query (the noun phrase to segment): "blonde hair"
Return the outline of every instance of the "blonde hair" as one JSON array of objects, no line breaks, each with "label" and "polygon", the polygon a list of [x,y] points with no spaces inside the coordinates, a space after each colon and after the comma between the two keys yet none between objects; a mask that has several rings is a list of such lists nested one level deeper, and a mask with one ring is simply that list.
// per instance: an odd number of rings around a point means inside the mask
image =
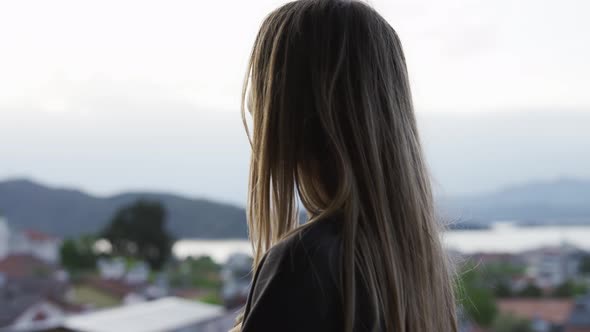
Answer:
[{"label": "blonde hair", "polygon": [[252,147],[248,204],[248,221],[256,268],[267,250],[299,226],[297,198],[311,215],[309,223],[336,213],[341,214],[343,245],[341,288],[346,331],[354,328],[356,287],[360,282],[368,291],[375,322],[383,322],[382,330],[401,332],[428,331],[457,331],[452,273],[439,237],[441,229],[435,217],[430,181],[423,155],[414,114],[404,55],[396,32],[378,13],[362,2],[331,0],[302,0],[286,4],[273,12],[264,20],[254,44],[243,92],[242,109],[243,114],[249,88],[249,106],[253,120],[253,131],[249,135]]}]

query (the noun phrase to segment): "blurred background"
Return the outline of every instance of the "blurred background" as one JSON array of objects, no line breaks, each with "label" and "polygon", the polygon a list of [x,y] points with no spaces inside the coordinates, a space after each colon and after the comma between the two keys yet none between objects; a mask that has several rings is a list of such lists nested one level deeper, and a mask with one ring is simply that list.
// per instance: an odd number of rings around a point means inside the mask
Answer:
[{"label": "blurred background", "polygon": [[[250,150],[239,113],[241,90],[250,48],[263,17],[284,1],[257,0],[253,1],[0,1],[0,331],[227,331],[247,295],[251,262],[244,211]],[[582,0],[490,0],[375,0],[370,2],[397,30],[405,50],[420,129],[433,178],[440,217],[451,225],[443,236],[450,252],[458,259],[461,331],[516,332],[590,332],[590,85],[589,2]]]}]

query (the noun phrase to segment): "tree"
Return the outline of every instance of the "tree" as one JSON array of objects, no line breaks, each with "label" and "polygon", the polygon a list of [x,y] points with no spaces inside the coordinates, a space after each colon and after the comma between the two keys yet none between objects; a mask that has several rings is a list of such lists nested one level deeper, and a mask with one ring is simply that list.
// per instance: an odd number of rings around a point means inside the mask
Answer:
[{"label": "tree", "polygon": [[541,297],[543,294],[542,289],[532,283],[528,283],[519,293],[520,296],[525,297]]},{"label": "tree", "polygon": [[494,289],[495,296],[499,298],[507,298],[512,296],[512,290],[510,286],[506,281],[502,280],[497,282],[496,286]]},{"label": "tree", "polygon": [[580,274],[586,275],[590,275],[590,255],[584,255],[581,259],[579,267],[579,270]]},{"label": "tree", "polygon": [[121,208],[114,216],[107,228],[100,235],[111,243],[113,255],[131,257],[144,260],[149,264],[152,269],[159,270],[170,257],[173,240],[171,236],[165,228],[166,216],[166,212],[161,203],[154,201],[140,200],[132,204]]},{"label": "tree", "polygon": [[499,315],[494,321],[492,329],[493,332],[534,332],[529,321],[515,317],[511,315]]},{"label": "tree", "polygon": [[584,284],[578,284],[571,280],[567,280],[556,287],[552,294],[552,296],[556,297],[565,298],[573,297],[578,295],[582,295],[587,293],[588,289]]},{"label": "tree", "polygon": [[493,292],[484,283],[484,278],[474,265],[473,267],[470,263],[466,268],[462,274],[461,272],[458,288],[458,297],[461,304],[466,313],[473,321],[482,326],[489,327],[495,319],[497,313],[497,309]]},{"label": "tree", "polygon": [[77,271],[94,270],[96,266],[97,256],[93,249],[96,238],[90,235],[86,235],[76,239],[69,238],[64,240],[60,248],[60,259],[62,266],[63,266],[70,271]]}]

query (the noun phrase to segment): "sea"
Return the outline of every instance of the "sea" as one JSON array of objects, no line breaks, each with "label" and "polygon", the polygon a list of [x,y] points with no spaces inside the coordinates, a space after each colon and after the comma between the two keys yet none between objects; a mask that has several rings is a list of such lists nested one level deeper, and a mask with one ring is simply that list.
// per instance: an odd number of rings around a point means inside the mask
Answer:
[{"label": "sea", "polygon": [[[441,235],[447,248],[466,254],[479,252],[498,253],[516,253],[542,247],[553,247],[566,244],[590,251],[590,225],[562,226],[545,225],[541,226],[522,226],[512,222],[495,222],[489,228],[479,229],[450,230]],[[174,244],[173,251],[175,256],[182,259],[190,256],[195,257],[207,255],[217,262],[222,263],[226,261],[231,254],[238,253],[252,254],[252,250],[249,241],[241,239],[207,240],[197,239],[181,239]]]}]

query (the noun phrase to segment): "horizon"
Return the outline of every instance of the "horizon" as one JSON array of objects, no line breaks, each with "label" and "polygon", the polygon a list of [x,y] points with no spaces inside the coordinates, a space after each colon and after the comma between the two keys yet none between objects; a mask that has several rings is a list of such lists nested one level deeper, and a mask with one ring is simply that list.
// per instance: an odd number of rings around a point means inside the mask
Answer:
[{"label": "horizon", "polygon": [[[78,117],[76,125],[59,128],[66,119],[63,114],[35,114],[31,122],[31,114],[26,112],[19,113],[19,123],[0,122],[0,131],[6,139],[0,140],[0,178],[32,178],[45,183],[78,188],[98,196],[106,196],[129,190],[169,191],[191,197],[202,197],[244,206],[246,197],[250,149],[239,114],[225,112],[194,115],[188,107],[159,112],[157,107],[133,114],[118,114],[114,111]],[[561,112],[526,112],[479,113],[416,113],[426,157],[430,166],[435,191],[446,197],[490,191],[516,183],[568,177],[577,178],[590,178],[590,156],[586,153],[590,148],[590,112],[575,111]]]}]

